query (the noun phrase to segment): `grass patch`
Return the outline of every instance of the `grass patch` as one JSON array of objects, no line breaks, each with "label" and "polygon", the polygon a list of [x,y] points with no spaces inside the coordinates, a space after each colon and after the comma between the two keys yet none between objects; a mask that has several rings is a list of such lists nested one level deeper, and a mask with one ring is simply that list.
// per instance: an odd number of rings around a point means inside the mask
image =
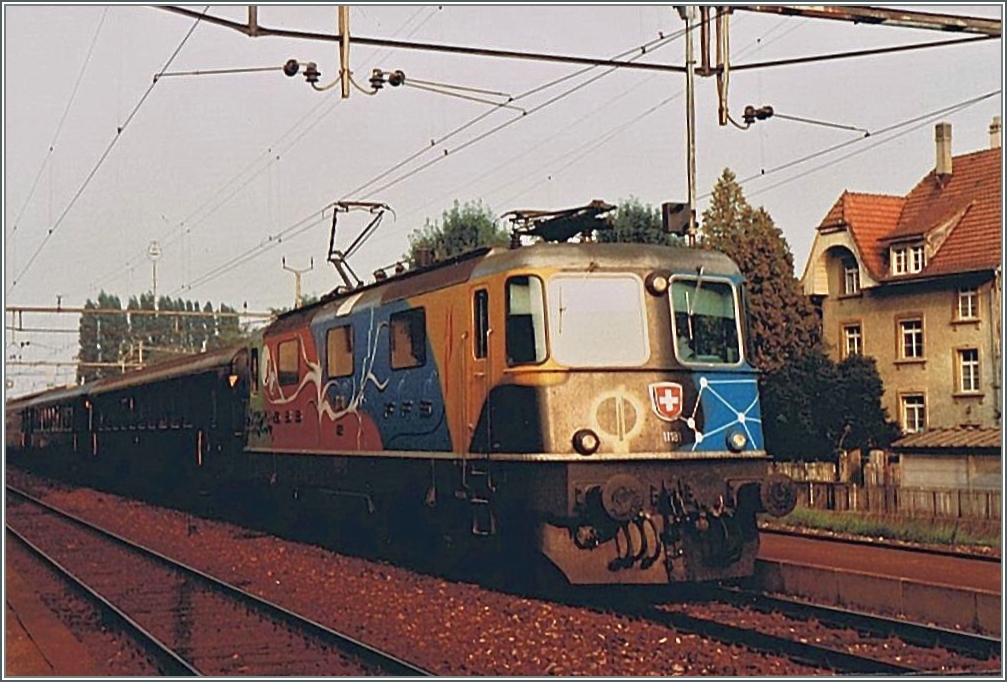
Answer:
[{"label": "grass patch", "polygon": [[825,530],[854,535],[936,545],[969,545],[1000,548],[1002,531],[998,522],[963,519],[944,519],[880,516],[874,516],[853,512],[841,512],[798,507],[790,515],[774,520],[784,525]]}]

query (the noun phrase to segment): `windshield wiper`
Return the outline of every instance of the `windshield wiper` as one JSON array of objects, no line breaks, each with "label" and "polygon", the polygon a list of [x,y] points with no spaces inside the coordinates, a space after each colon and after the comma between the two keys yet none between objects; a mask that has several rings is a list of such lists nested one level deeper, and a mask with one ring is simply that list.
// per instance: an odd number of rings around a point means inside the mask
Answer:
[{"label": "windshield wiper", "polygon": [[[694,301],[690,299],[688,292],[685,292],[686,304],[687,308],[689,341],[694,341],[693,325],[694,311]],[[697,269],[697,277],[695,291],[695,299],[699,299],[699,293],[701,289],[703,272],[705,267],[701,265]]]}]

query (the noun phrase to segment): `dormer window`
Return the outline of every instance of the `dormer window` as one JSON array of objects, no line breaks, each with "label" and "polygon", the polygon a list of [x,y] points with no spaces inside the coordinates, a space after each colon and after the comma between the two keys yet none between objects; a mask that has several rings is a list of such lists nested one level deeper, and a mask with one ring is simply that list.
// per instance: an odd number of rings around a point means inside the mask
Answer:
[{"label": "dormer window", "polygon": [[925,265],[925,258],[924,249],[922,244],[906,244],[891,247],[891,269],[892,275],[901,275],[921,272]]},{"label": "dormer window", "polygon": [[844,295],[855,295],[860,293],[860,276],[858,264],[854,263],[844,265]]}]

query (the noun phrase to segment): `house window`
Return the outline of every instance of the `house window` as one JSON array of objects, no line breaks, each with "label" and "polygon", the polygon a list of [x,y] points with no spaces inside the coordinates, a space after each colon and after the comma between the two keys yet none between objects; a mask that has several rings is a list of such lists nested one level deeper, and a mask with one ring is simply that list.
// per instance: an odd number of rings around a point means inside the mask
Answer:
[{"label": "house window", "polygon": [[415,308],[392,314],[390,318],[391,340],[391,369],[402,369],[423,366],[426,361],[426,343],[425,312],[423,308]]},{"label": "house window", "polygon": [[925,427],[926,408],[925,407],[925,397],[921,394],[908,394],[902,396],[901,400],[903,428],[906,433],[913,433],[923,431]]},{"label": "house window", "polygon": [[978,302],[978,287],[960,289],[958,293],[957,317],[961,320],[965,320],[978,319],[979,315]]},{"label": "house window", "polygon": [[923,324],[922,319],[908,319],[899,322],[901,342],[900,347],[900,357],[904,359],[922,358],[924,356],[923,337]]},{"label": "house window", "polygon": [[957,352],[958,358],[959,382],[959,390],[963,393],[972,393],[980,391],[979,362],[979,354],[978,349],[962,349]]},{"label": "house window", "polygon": [[850,295],[858,294],[860,291],[860,278],[859,267],[855,264],[844,266],[844,295]]},{"label": "house window", "polygon": [[327,377],[345,377],[353,374],[353,345],[352,326],[347,325],[327,330],[326,338],[327,354]]},{"label": "house window", "polygon": [[855,324],[845,325],[843,328],[844,352],[844,357],[848,357],[852,355],[858,355],[863,353],[862,340],[862,328],[860,324]]},{"label": "house window", "polygon": [[904,246],[892,247],[891,252],[891,269],[893,275],[898,275],[921,272],[925,265],[925,255],[923,245]]},{"label": "house window", "polygon": [[894,248],[892,251],[892,274],[895,275],[905,274],[907,271],[907,256],[905,248]]}]

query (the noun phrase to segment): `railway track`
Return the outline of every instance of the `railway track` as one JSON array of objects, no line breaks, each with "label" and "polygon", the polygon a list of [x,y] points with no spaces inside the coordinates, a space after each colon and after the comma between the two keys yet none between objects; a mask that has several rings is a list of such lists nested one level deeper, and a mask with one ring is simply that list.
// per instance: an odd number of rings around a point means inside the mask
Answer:
[{"label": "railway track", "polygon": [[[955,654],[968,658],[968,671],[1001,654],[1001,640],[855,612],[782,599],[725,587],[705,586],[689,590],[688,596],[672,604],[662,604],[651,601],[620,598],[582,601],[580,605],[660,624],[680,632],[690,633],[767,654],[785,656],[796,662],[832,671],[839,674],[902,675],[934,673],[934,660],[957,670],[962,661]],[[856,632],[855,640],[831,644],[811,641],[816,635],[800,625],[815,620],[821,627]],[[782,627],[767,627],[764,620],[755,625],[744,625],[744,609],[765,614],[776,614],[790,621]],[[930,656],[922,656],[917,652],[890,645],[893,636],[904,643],[936,651]],[[730,610],[700,608],[713,604]],[[789,631],[787,635],[774,634],[771,630]],[[938,648],[952,652],[948,654],[937,652]]]},{"label": "railway track", "polygon": [[147,549],[7,486],[6,532],[92,598],[96,604],[146,649],[166,675],[250,675],[254,676],[321,675],[429,676],[427,671]]},{"label": "railway track", "polygon": [[755,651],[769,654],[786,656],[794,661],[830,670],[840,674],[861,674],[884,675],[909,674],[924,672],[914,667],[839,650],[807,642],[771,634],[758,630],[728,624],[719,620],[696,617],[684,613],[664,610],[657,605],[637,611],[636,616],[677,630],[689,632],[727,643],[740,645]]},{"label": "railway track", "polygon": [[905,642],[920,646],[932,648],[939,647],[978,659],[986,660],[1001,654],[1002,640],[977,634],[920,624],[907,621],[827,606],[818,605],[725,587],[709,587],[708,591],[711,599],[766,613],[780,613],[789,617],[804,620],[814,619],[831,627],[844,627],[867,633],[877,637],[896,637]]}]

